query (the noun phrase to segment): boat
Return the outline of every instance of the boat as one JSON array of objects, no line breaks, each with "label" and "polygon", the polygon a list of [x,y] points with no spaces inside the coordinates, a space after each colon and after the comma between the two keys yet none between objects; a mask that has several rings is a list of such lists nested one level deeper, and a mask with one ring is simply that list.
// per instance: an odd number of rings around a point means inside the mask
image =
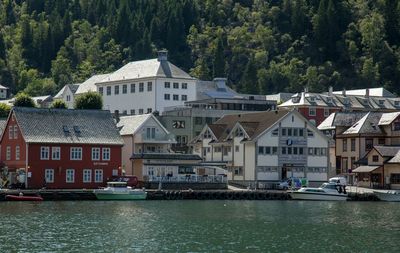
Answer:
[{"label": "boat", "polygon": [[391,190],[387,191],[380,191],[374,190],[373,192],[378,198],[379,199],[383,201],[398,202],[400,202],[400,192],[398,191]]},{"label": "boat", "polygon": [[40,196],[33,196],[17,195],[6,195],[5,198],[6,200],[11,201],[43,201],[43,198]]},{"label": "boat", "polygon": [[147,196],[147,192],[145,190],[141,189],[133,189],[132,187],[128,186],[127,187],[127,182],[108,182],[106,188],[98,189],[94,190],[95,197],[99,200],[145,200]]},{"label": "boat", "polygon": [[339,201],[343,201],[347,200],[348,196],[344,186],[339,184],[333,183],[324,183],[319,187],[317,188],[305,187],[295,191],[289,191],[291,198],[297,200],[318,200]]}]

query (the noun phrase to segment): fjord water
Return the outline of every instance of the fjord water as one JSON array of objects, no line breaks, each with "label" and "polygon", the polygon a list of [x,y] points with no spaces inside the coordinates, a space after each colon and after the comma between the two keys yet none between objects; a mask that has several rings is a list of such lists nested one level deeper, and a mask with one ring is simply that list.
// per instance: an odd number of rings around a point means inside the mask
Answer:
[{"label": "fjord water", "polygon": [[368,202],[314,202],[292,201],[154,201],[120,202],[84,201],[72,202],[50,202],[34,203],[0,202],[0,252],[398,252],[400,233],[400,203]]}]

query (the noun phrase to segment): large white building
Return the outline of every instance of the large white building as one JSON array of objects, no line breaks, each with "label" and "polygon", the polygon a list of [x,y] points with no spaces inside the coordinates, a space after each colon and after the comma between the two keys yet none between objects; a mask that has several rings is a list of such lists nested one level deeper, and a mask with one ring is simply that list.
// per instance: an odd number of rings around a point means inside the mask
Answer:
[{"label": "large white building", "polygon": [[192,141],[193,153],[201,156],[207,162],[216,166],[227,167],[228,171],[228,179],[239,184],[261,187],[270,186],[276,182],[291,177],[306,177],[313,186],[327,180],[329,167],[328,144],[328,138],[298,112],[296,110],[290,111],[283,110],[229,115],[224,116],[213,124],[206,125],[199,135]]},{"label": "large white building", "polygon": [[105,110],[109,110],[113,113],[126,114],[133,115],[150,113],[154,111],[162,112],[166,106],[167,107],[183,105],[185,101],[196,100],[196,79],[192,77],[187,73],[169,62],[167,58],[167,51],[158,51],[158,58],[146,60],[131,62],[112,73],[100,81],[96,82],[97,90],[103,97],[103,105]]}]

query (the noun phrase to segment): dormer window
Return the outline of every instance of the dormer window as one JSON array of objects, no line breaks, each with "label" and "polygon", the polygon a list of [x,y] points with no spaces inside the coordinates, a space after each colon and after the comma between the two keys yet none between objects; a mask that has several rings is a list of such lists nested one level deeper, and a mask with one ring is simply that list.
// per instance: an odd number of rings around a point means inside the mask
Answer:
[{"label": "dormer window", "polygon": [[238,137],[243,137],[243,132],[239,127],[237,130],[236,128],[235,136]]},{"label": "dormer window", "polygon": [[310,102],[315,102],[315,97],[314,96],[310,96],[309,98]]},{"label": "dormer window", "polygon": [[379,100],[379,104],[382,105],[384,105],[385,100],[384,102],[384,100]]},{"label": "dormer window", "polygon": [[396,101],[394,102],[395,106],[400,106],[400,101]]},{"label": "dormer window", "polygon": [[294,103],[298,103],[300,99],[299,97],[292,97],[292,102]]},{"label": "dormer window", "polygon": [[332,103],[332,101],[333,101],[331,97],[327,97],[327,103]]},{"label": "dormer window", "polygon": [[204,135],[203,133],[203,138],[206,139],[211,139],[211,134],[208,130],[206,131],[205,131]]}]

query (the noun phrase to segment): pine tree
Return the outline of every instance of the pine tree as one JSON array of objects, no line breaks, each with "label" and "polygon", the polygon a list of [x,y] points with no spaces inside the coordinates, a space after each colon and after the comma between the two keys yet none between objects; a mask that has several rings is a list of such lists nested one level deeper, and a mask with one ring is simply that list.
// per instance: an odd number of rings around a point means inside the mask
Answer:
[{"label": "pine tree", "polygon": [[222,36],[219,36],[218,38],[217,45],[216,49],[214,50],[213,73],[213,77],[225,77],[225,63],[224,48],[223,43]]},{"label": "pine tree", "polygon": [[242,77],[241,86],[243,87],[243,91],[248,94],[256,94],[258,93],[258,89],[257,70],[254,61],[255,60],[251,57],[247,63],[246,66],[245,70]]}]

